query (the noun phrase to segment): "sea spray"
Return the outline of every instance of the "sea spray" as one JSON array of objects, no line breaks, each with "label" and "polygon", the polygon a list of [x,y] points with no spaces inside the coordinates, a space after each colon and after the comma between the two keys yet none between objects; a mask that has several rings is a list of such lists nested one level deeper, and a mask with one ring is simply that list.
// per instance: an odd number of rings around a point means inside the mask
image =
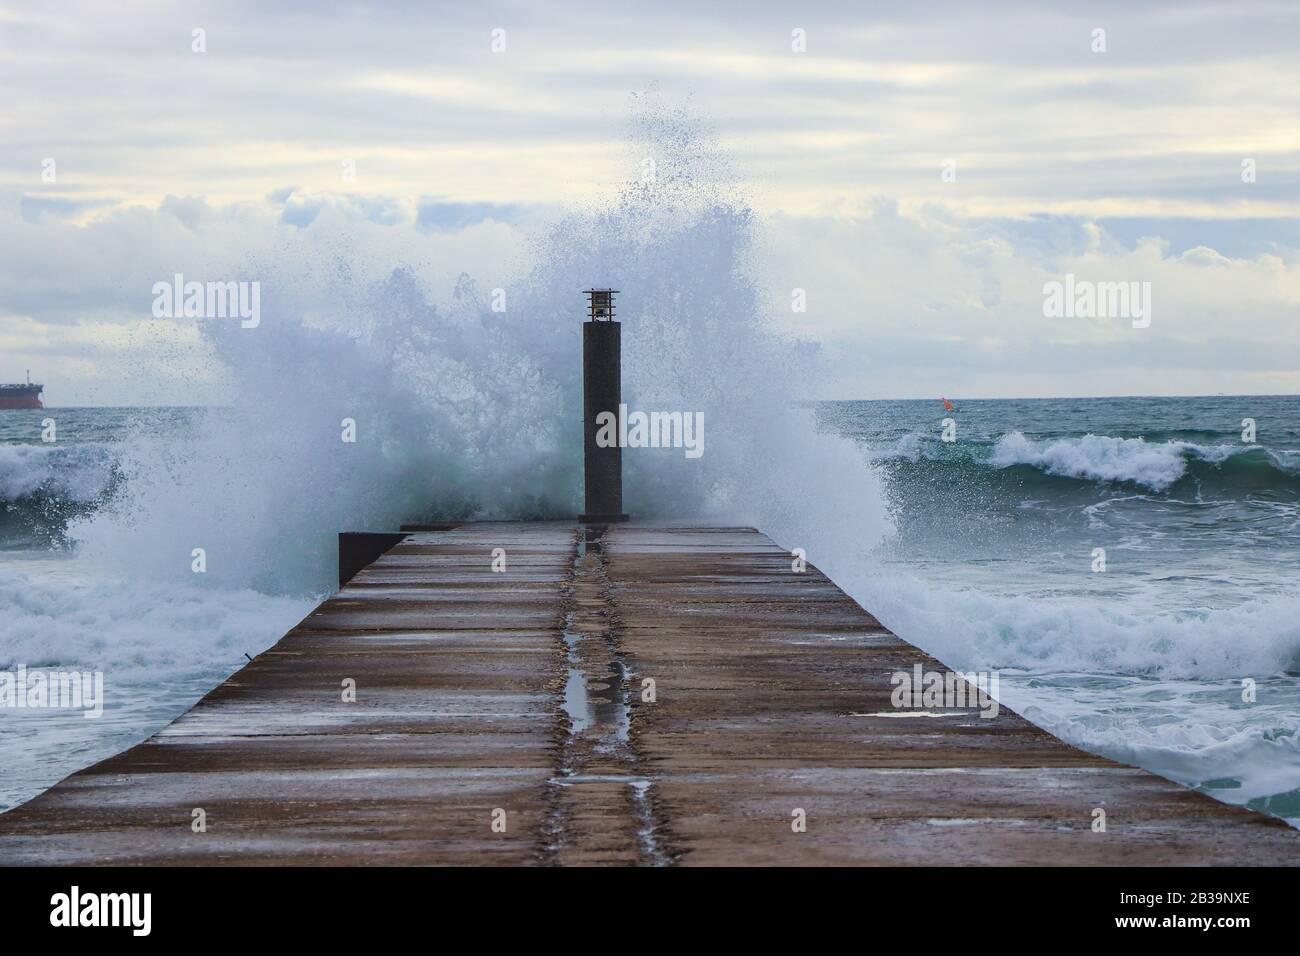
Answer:
[{"label": "sea spray", "polygon": [[[411,520],[563,518],[578,513],[581,493],[580,291],[597,281],[618,284],[624,328],[624,395],[633,408],[691,409],[709,421],[709,453],[698,457],[661,456],[640,449],[624,456],[626,505],[637,517],[733,520],[804,539],[837,529],[865,548],[889,531],[882,493],[872,468],[843,437],[818,434],[800,404],[817,382],[821,368],[813,345],[784,340],[769,329],[751,259],[755,222],[707,129],[685,112],[648,103],[634,115],[631,153],[657,156],[656,178],[635,178],[606,206],[566,215],[534,239],[532,264],[508,284],[508,312],[498,312],[472,279],[463,275],[449,301],[436,304],[413,271],[399,262],[383,280],[359,284],[345,261],[300,272],[296,262],[261,261],[262,322],[256,330],[217,321],[201,328],[232,385],[232,406],[202,415],[182,442],[167,434],[136,434],[123,453],[127,500],[75,525],[86,553],[120,565],[126,556],[153,575],[183,580],[192,548],[204,548],[211,582],[275,593],[314,593],[327,588],[333,572],[333,535],[344,529],[381,530]],[[340,441],[340,422],[354,422],[355,442]]]}]

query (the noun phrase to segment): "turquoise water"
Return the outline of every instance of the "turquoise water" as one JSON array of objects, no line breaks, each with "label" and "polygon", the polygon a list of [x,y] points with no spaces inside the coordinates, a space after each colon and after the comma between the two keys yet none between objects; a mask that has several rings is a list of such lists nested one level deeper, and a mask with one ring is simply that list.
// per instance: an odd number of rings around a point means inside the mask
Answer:
[{"label": "turquoise water", "polygon": [[[189,573],[189,543],[183,526],[138,538],[121,534],[121,547],[104,551],[87,545],[97,521],[109,521],[106,532],[118,536],[145,502],[133,493],[133,479],[148,492],[167,475],[142,475],[136,454],[154,438],[184,462],[195,426],[209,413],[191,409],[62,408],[39,411],[0,412],[0,670],[15,671],[18,667],[99,671],[104,674],[104,715],[92,720],[73,710],[0,710],[0,811],[26,800],[74,771],[127,748],[175,718],[246,660],[273,642],[313,605],[310,587],[291,594],[269,594]],[[159,574],[151,563],[161,552],[179,573]],[[55,421],[55,443],[42,442],[43,421]]]},{"label": "turquoise water", "polygon": [[[893,629],[955,667],[1001,669],[1004,701],[1071,742],[1285,818],[1300,818],[1300,426],[1300,397],[1219,397],[953,401],[955,413],[938,402],[833,402],[817,407],[822,427],[853,438],[883,474],[896,525],[895,535],[873,555],[881,573],[869,577],[847,567],[838,578]],[[1256,442],[1244,442],[1242,422],[1255,419]],[[956,441],[942,441],[944,418],[954,420]],[[1256,702],[1241,699],[1246,679],[1256,682]],[[1104,571],[1099,568],[1096,549],[1105,549]]]}]

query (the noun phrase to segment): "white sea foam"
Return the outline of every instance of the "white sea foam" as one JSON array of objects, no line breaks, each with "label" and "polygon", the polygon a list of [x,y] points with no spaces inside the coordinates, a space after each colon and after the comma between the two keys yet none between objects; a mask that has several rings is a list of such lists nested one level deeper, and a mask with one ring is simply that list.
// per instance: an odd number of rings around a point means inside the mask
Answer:
[{"label": "white sea foam", "polygon": [[110,484],[112,457],[105,445],[89,444],[65,446],[0,444],[0,504],[11,503],[39,492],[79,504],[90,504],[100,499]]},{"label": "white sea foam", "polygon": [[1144,486],[1154,491],[1164,491],[1181,479],[1193,461],[1221,464],[1236,456],[1262,455],[1269,464],[1284,473],[1296,474],[1295,452],[1269,450],[1253,445],[1204,445],[1180,441],[1149,442],[1142,438],[1126,438],[1089,434],[1075,438],[1034,441],[1017,431],[1002,436],[991,450],[988,463],[998,469],[1027,464],[1052,475],[1106,482],[1128,482]]},{"label": "white sea foam", "polygon": [[[509,313],[494,314],[472,281],[464,277],[450,301],[439,304],[401,264],[379,285],[357,287],[345,265],[303,272],[273,263],[260,263],[264,299],[259,329],[215,322],[203,331],[230,374],[234,406],[202,417],[185,438],[140,428],[120,451],[125,490],[115,506],[72,525],[84,553],[118,568],[128,561],[156,579],[187,580],[191,549],[206,549],[210,580],[228,586],[305,594],[329,585],[338,530],[380,530],[419,518],[526,518],[574,516],[581,506],[581,290],[593,284],[617,283],[623,332],[624,397],[630,406],[703,412],[710,424],[709,453],[695,460],[650,448],[624,452],[626,507],[638,516],[732,520],[812,539],[824,529],[850,524],[869,546],[890,530],[876,476],[849,439],[817,433],[796,401],[818,369],[815,353],[769,332],[749,266],[753,227],[750,209],[728,195],[725,164],[711,151],[708,135],[682,115],[650,109],[637,120],[633,147],[661,157],[655,182],[630,184],[603,210],[572,215],[538,240],[536,261],[510,285]],[[357,422],[356,444],[340,441],[340,423],[347,417]],[[305,314],[302,301],[337,303]]]},{"label": "white sea foam", "polygon": [[1022,464],[1032,465],[1054,475],[1105,481],[1128,481],[1160,491],[1177,482],[1186,472],[1185,453],[1195,446],[1182,442],[1147,443],[1144,439],[1088,435],[1075,439],[1034,442],[1018,431],[1002,436],[992,451],[989,462],[999,468]]},{"label": "white sea foam", "polygon": [[309,598],[270,597],[252,590],[217,587],[195,575],[191,582],[152,582],[128,565],[114,573],[71,557],[22,558],[9,556],[0,572],[0,670],[30,667],[94,670],[104,672],[105,712],[100,720],[86,721],[76,712],[7,711],[0,740],[0,810],[28,799],[71,772],[128,747],[184,711],[244,661],[244,654],[256,655],[302,618],[315,602]]},{"label": "white sea foam", "polygon": [[1243,704],[1238,681],[1103,681],[1100,687],[1085,679],[1060,678],[1051,681],[1003,674],[1002,699],[1005,704],[1074,745],[1146,769],[1191,786],[1200,786],[1229,803],[1246,804],[1277,814],[1300,827],[1300,689],[1289,678],[1259,682],[1256,703]]},{"label": "white sea foam", "polygon": [[[894,570],[871,576],[858,569],[833,570],[834,578],[896,633],[958,670],[995,669],[1002,671],[1000,701],[1071,744],[1209,791],[1226,802],[1255,805],[1300,824],[1300,687],[1292,675],[1300,665],[1300,598],[1253,600],[1231,608],[1156,614],[1141,600],[1065,600],[991,594],[972,589],[953,589]],[[1247,705],[1241,699],[1243,678],[1256,680],[1258,702]]]},{"label": "white sea foam", "polygon": [[0,668],[69,666],[105,671],[110,687],[122,681],[133,683],[165,682],[169,677],[205,670],[218,671],[241,659],[244,652],[257,653],[301,618],[311,606],[311,599],[275,598],[249,591],[233,591],[210,585],[197,574],[190,583],[148,582],[125,568],[115,575],[73,559],[52,559],[14,560],[0,570],[0,606],[5,609],[0,635]]},{"label": "white sea foam", "polygon": [[968,588],[951,589],[894,570],[884,579],[847,569],[835,578],[898,634],[960,669],[1017,668],[1039,672],[1131,675],[1165,679],[1216,679],[1264,678],[1300,667],[1300,598],[1255,600],[1230,608],[1188,610],[1180,613],[1156,613],[1140,597],[1131,601],[996,595]]}]

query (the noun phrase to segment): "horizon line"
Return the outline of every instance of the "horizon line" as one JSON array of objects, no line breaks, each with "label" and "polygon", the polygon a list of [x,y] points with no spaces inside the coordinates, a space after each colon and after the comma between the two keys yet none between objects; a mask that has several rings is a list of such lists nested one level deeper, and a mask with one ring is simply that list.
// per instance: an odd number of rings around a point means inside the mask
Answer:
[{"label": "horizon line", "polygon": [[[1039,401],[1078,400],[1089,401],[1132,399],[1272,398],[1291,398],[1300,397],[1300,392],[1284,393],[1263,392],[1259,393],[1212,393],[1080,395],[1026,396],[1012,396],[990,397],[953,395],[912,397],[874,398],[817,398],[800,400],[797,404],[836,402],[867,402],[940,401],[944,398],[954,401],[978,402],[1009,401]],[[232,404],[95,404],[47,405],[42,409],[13,409],[17,411],[39,411],[97,409],[217,409],[239,407]]]}]

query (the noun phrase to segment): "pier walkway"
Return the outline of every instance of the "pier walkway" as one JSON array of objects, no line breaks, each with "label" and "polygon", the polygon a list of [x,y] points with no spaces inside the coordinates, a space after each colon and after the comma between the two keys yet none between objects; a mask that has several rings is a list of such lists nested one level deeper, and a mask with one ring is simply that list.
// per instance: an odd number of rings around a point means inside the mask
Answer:
[{"label": "pier walkway", "polygon": [[[601,533],[559,523],[476,523],[409,536],[179,719],[138,746],[76,774],[0,819],[0,864],[955,864],[1288,864],[1300,862],[1300,834],[1270,817],[1226,805],[1146,772],[1075,750],[1003,707],[994,719],[961,709],[906,715],[891,704],[892,673],[943,666],[893,635],[812,566],[796,574],[790,555],[754,529],[616,525]],[[1095,809],[1105,810],[1105,832],[1094,831]]]}]

